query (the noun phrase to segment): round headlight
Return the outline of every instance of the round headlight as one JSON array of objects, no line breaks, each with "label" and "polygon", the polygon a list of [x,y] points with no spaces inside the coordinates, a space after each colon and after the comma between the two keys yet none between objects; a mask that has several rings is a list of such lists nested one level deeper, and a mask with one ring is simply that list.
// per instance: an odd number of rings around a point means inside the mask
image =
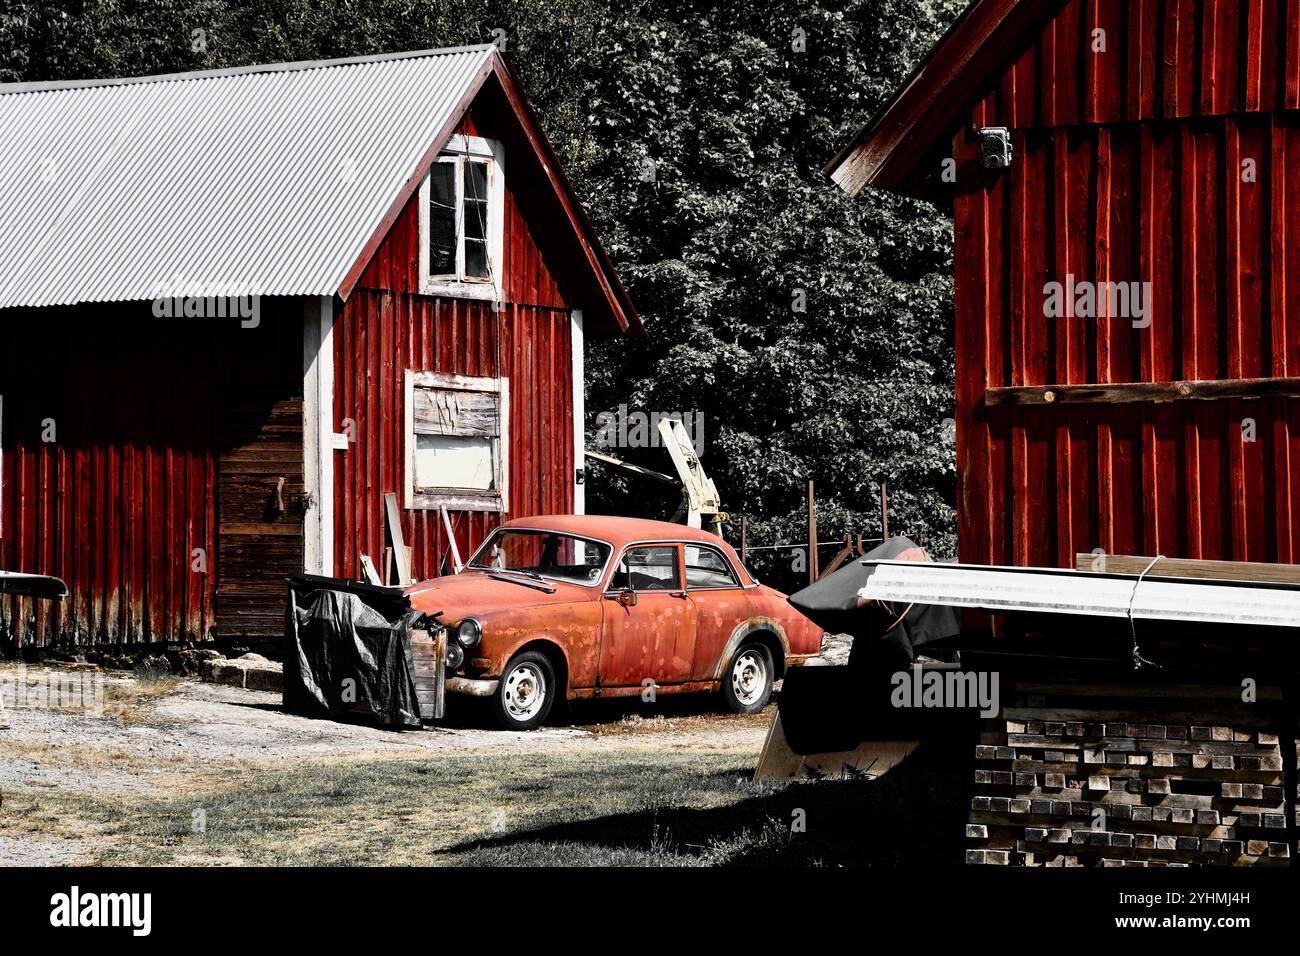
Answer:
[{"label": "round headlight", "polygon": [[465,655],[463,650],[457,643],[449,643],[446,649],[445,658],[445,668],[449,671],[454,671],[459,669],[463,664]]},{"label": "round headlight", "polygon": [[479,621],[471,617],[463,620],[457,630],[457,639],[464,648],[469,649],[477,646],[482,637],[482,626]]}]

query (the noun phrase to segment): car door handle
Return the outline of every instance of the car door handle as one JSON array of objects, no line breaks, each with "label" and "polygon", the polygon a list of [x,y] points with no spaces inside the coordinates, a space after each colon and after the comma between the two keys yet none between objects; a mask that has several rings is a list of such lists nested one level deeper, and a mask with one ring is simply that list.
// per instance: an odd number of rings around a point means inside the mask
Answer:
[{"label": "car door handle", "polygon": [[685,599],[687,596],[687,591],[676,591],[670,592],[670,596],[677,598]]}]

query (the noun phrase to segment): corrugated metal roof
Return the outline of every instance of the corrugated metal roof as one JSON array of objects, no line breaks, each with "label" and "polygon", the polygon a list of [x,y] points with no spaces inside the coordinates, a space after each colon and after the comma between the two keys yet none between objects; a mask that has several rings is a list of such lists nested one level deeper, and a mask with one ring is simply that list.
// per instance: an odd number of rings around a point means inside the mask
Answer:
[{"label": "corrugated metal roof", "polygon": [[122,80],[0,85],[0,276],[0,308],[153,298],[160,294],[334,294],[404,184],[474,85],[495,49],[491,45],[356,59],[283,64]]},{"label": "corrugated metal roof", "polygon": [[997,613],[1011,611],[1170,621],[1221,623],[1240,625],[1300,627],[1300,585],[1235,582],[1103,573],[1059,569],[866,560],[861,563],[875,569],[858,595],[863,599],[977,608]]}]

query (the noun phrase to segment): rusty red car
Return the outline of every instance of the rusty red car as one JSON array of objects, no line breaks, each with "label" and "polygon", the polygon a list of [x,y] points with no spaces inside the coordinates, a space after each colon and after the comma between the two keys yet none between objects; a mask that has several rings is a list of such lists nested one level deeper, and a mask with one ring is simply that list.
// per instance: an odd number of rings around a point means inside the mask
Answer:
[{"label": "rusty red car", "polygon": [[508,729],[532,729],[543,723],[557,700],[716,691],[731,712],[761,711],[771,697],[773,683],[788,668],[819,654],[822,630],[790,606],[784,594],[754,580],[727,542],[709,532],[666,522],[620,517],[560,515],[514,519],[503,524],[486,539],[461,572],[414,584],[406,592],[412,606],[447,627],[446,691],[490,699],[498,722]]}]

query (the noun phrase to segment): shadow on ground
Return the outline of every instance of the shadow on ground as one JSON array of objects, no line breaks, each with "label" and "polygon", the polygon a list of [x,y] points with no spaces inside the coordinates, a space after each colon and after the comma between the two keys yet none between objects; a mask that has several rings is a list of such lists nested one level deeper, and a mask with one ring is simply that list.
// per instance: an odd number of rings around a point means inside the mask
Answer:
[{"label": "shadow on ground", "polygon": [[[588,728],[612,724],[629,717],[674,719],[696,717],[716,717],[722,720],[735,717],[726,710],[719,695],[709,693],[661,694],[654,703],[642,701],[639,696],[567,701],[555,707],[546,722],[547,726]],[[478,729],[497,727],[490,705],[486,701],[449,695],[445,717],[437,724],[451,728]],[[763,711],[763,722],[770,720],[771,705]],[[774,692],[773,702],[779,698],[779,692]]]},{"label": "shadow on ground", "polygon": [[972,770],[970,741],[955,740],[922,744],[909,760],[877,779],[831,779],[764,786],[737,779],[737,789],[757,794],[717,808],[661,808],[557,824],[487,839],[467,841],[445,851],[462,864],[504,865],[557,858],[582,863],[588,852],[593,859],[606,859],[612,850],[622,850],[628,864],[652,864],[659,855],[668,866],[694,862],[707,865],[760,866],[846,866],[913,867],[963,863],[964,831]]}]

